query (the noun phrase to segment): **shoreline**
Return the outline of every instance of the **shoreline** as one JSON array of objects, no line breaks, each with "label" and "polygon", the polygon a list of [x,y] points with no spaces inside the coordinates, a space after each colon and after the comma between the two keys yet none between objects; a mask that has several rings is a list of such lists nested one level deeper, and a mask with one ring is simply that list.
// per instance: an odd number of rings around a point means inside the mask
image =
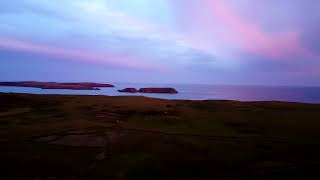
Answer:
[{"label": "shoreline", "polygon": [[[146,87],[161,87],[161,85],[147,84],[114,84],[117,88],[101,88],[97,91],[87,90],[56,90],[58,89],[50,90],[46,90],[37,88],[19,87],[0,87],[0,92],[9,93],[19,93],[42,94],[66,94],[70,95],[74,94],[93,95],[108,95],[112,96],[135,95],[151,97],[155,98],[168,99],[197,100],[231,100],[247,102],[248,101],[271,101],[296,102],[314,104],[320,104],[320,93],[319,95],[320,88],[294,88],[272,87],[268,88],[262,87],[241,86],[237,87],[229,86],[196,86],[190,85],[186,86],[172,85],[162,85],[162,87],[174,87],[178,92],[177,94],[161,93],[143,93],[135,92]],[[128,91],[130,92],[118,92],[124,90]],[[128,87],[134,87],[131,89],[125,89]]]},{"label": "shoreline", "polygon": [[[48,94],[32,93],[27,93],[21,92],[23,93],[15,92],[0,92],[0,96],[1,94],[24,95],[31,95],[50,96],[84,96],[93,97],[97,96],[106,97],[141,97],[145,98],[162,100],[173,101],[183,101],[206,102],[210,101],[217,102],[230,102],[249,103],[278,103],[297,104],[316,105],[320,105],[320,103],[305,102],[293,101],[284,101],[274,100],[270,100],[254,101],[256,100],[251,101],[226,99],[170,99],[162,98],[145,96],[143,93],[133,95],[129,94],[120,95],[116,95],[96,94],[62,94],[56,93],[58,94],[53,93]],[[153,94],[158,94],[156,93],[150,93]]]}]

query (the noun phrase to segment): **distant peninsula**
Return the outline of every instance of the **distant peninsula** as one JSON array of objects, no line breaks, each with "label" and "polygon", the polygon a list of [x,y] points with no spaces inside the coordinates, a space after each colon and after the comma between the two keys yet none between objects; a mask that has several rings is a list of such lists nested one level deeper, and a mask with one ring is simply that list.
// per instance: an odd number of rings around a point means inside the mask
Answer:
[{"label": "distant peninsula", "polygon": [[99,87],[113,87],[115,86],[111,84],[97,83],[88,82],[72,83],[65,83],[51,82],[47,82],[27,81],[20,81],[18,82],[0,82],[0,86],[4,86],[23,87],[28,87],[46,89],[61,89],[80,90],[100,90]]}]

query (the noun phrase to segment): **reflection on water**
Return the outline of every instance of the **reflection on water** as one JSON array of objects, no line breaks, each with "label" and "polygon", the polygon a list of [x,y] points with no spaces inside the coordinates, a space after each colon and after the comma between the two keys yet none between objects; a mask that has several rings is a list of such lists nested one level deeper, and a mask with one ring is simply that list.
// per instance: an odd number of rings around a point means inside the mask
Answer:
[{"label": "reflection on water", "polygon": [[[103,88],[99,91],[85,90],[45,90],[36,88],[16,87],[0,87],[0,92],[26,93],[39,94],[70,94],[93,95],[99,95],[122,96],[133,95],[144,96],[167,99],[178,99],[201,100],[211,99],[218,100],[229,100],[252,101],[286,101],[297,102],[320,103],[320,87],[285,87],[251,86],[239,86],[217,85],[181,85],[167,84],[163,85],[147,84],[114,83],[115,88]],[[178,90],[179,94],[142,94],[120,93],[116,90],[132,86],[136,88],[147,87],[172,87]]]}]

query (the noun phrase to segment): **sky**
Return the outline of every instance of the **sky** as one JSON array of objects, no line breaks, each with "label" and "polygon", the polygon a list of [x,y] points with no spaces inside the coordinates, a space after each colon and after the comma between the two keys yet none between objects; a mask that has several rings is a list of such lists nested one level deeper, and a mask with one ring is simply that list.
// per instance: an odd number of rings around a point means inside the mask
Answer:
[{"label": "sky", "polygon": [[314,0],[171,0],[21,0],[0,1],[0,81],[36,80],[41,81],[78,81],[111,82],[162,83],[203,84],[231,84],[320,86],[320,10],[320,1]]}]

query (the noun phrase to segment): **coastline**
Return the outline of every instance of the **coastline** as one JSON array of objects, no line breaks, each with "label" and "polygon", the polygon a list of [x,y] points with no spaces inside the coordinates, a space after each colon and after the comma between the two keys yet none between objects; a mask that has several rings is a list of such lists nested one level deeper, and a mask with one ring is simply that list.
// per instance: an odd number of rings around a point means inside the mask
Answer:
[{"label": "coastline", "polygon": [[[320,102],[302,102],[298,101],[272,100],[243,100],[223,99],[187,99],[176,98],[178,99],[170,98],[171,99],[158,97],[147,96],[148,94],[139,93],[135,94],[129,93],[122,93],[122,95],[118,95],[98,94],[77,94],[71,93],[67,94],[55,93],[54,92],[46,94],[36,93],[15,92],[0,92],[0,96],[1,94],[22,95],[28,95],[57,96],[84,96],[92,97],[98,96],[105,97],[140,97],[154,99],[162,100],[167,101],[165,100],[172,101],[177,101],[206,102],[215,102],[213,101],[220,102],[229,102],[250,103],[280,103],[297,104],[316,105],[320,105]],[[156,95],[159,93],[149,93],[149,95]],[[71,90],[80,92],[84,90]]]},{"label": "coastline", "polygon": [[[136,84],[128,83],[130,84],[113,83],[114,88],[98,88],[101,90],[81,90],[59,89],[45,89],[25,87],[0,87],[0,92],[9,93],[48,94],[86,95],[99,95],[122,96],[139,96],[141,95],[153,98],[167,99],[194,100],[223,100],[248,101],[274,101],[297,102],[319,104],[320,102],[320,87],[286,87],[246,86],[230,86],[208,85],[203,85],[201,86],[197,85],[159,84]],[[139,89],[147,87],[174,87],[178,92],[177,94],[153,93],[143,93],[132,91],[134,92],[119,92],[129,87],[133,87],[138,91]]]}]

